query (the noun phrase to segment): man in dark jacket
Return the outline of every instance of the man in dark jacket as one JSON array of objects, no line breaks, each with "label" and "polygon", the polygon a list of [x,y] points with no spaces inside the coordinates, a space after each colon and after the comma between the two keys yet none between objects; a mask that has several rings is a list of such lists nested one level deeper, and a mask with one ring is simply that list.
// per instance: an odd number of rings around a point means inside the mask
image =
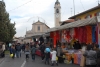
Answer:
[{"label": "man in dark jacket", "polygon": [[17,58],[21,57],[21,46],[19,42],[15,47],[16,50],[16,54]]},{"label": "man in dark jacket", "polygon": [[97,54],[97,67],[100,67],[100,52],[99,45],[95,45]]},{"label": "man in dark jacket", "polygon": [[96,51],[92,50],[93,49],[92,45],[87,45],[87,49],[84,53],[83,56],[85,56],[86,60],[86,64],[85,62],[86,66],[87,67],[96,67],[97,62],[96,61],[97,58]]},{"label": "man in dark jacket", "polygon": [[45,46],[43,42],[42,45],[40,47],[41,53],[41,57],[43,61],[45,56],[44,49],[45,51]]}]

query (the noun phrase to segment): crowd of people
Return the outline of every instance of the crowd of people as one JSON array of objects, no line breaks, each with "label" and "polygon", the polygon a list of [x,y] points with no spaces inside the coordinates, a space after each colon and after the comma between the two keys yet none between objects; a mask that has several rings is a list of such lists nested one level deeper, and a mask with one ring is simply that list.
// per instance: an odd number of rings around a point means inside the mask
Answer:
[{"label": "crowd of people", "polygon": [[60,59],[61,54],[60,54],[62,51],[59,45],[58,48],[54,48],[50,46],[52,45],[49,43],[43,43],[43,42],[40,44],[39,44],[36,42],[33,43],[30,43],[29,45],[29,43],[21,45],[20,43],[16,43],[18,44],[13,43],[10,47],[10,54],[13,54],[12,58],[14,59],[15,57],[20,58],[21,56],[21,51],[23,51],[25,53],[26,57],[26,62],[29,58],[29,55],[31,55],[32,60],[35,61],[36,50],[40,50],[41,52],[41,58],[43,62],[44,60],[44,63],[49,65],[51,60],[52,65],[51,63],[52,67],[54,64],[58,65],[58,62],[60,62],[62,63],[61,60],[59,61],[58,60],[59,57]]},{"label": "crowd of people", "polygon": [[90,44],[91,45],[87,45],[87,49],[86,50],[83,54],[83,55],[85,58],[85,63],[86,67],[100,67],[100,54],[99,45],[94,45],[94,46]]},{"label": "crowd of people", "polygon": [[80,44],[78,40],[76,43],[75,41],[72,48],[69,42],[67,45],[65,43],[61,44],[62,43],[57,43],[56,47],[54,48],[52,43],[49,42],[49,43],[40,42],[42,43],[38,44],[38,42],[34,42],[33,44],[33,42],[29,44],[29,43],[24,44],[16,43],[18,44],[14,43],[11,45],[9,51],[10,49],[10,54],[13,54],[12,58],[14,59],[15,57],[20,58],[21,56],[21,52],[22,50],[25,54],[26,58],[27,61],[29,59],[29,55],[31,55],[32,60],[35,61],[36,52],[37,50],[41,51],[41,60],[45,62],[44,63],[49,65],[51,60],[51,65],[54,66],[55,64],[58,65],[58,63],[64,63],[65,58],[63,58],[64,52],[63,53],[63,48],[66,48],[67,50],[70,49],[78,50],[85,46],[86,48],[85,53],[84,51],[83,55],[85,58],[85,66],[88,67],[100,67],[100,52],[99,45],[95,44],[87,44],[89,45],[84,44]]}]

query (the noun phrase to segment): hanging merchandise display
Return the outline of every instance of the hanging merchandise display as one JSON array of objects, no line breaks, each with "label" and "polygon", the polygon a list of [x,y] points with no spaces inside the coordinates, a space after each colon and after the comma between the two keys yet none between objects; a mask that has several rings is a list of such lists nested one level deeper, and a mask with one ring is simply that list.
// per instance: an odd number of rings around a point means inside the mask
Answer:
[{"label": "hanging merchandise display", "polygon": [[64,43],[66,42],[65,37],[66,36],[64,31],[66,30],[62,30],[61,38],[61,42]]},{"label": "hanging merchandise display", "polygon": [[71,38],[70,33],[70,29],[69,29],[67,30],[66,31],[66,40],[69,44]]},{"label": "hanging merchandise display", "polygon": [[54,47],[56,47],[56,36],[57,36],[55,31],[54,34]]},{"label": "hanging merchandise display", "polygon": [[87,44],[92,43],[92,26],[86,26],[87,32],[87,43],[86,41]]},{"label": "hanging merchandise display", "polygon": [[54,35],[53,32],[50,32],[50,36],[52,39]]},{"label": "hanging merchandise display", "polygon": [[96,26],[92,26],[92,42],[95,43],[96,43]]},{"label": "hanging merchandise display", "polygon": [[100,43],[98,43],[98,37],[99,39],[98,34],[98,25],[97,23],[96,30],[96,44],[99,44],[100,44]]},{"label": "hanging merchandise display", "polygon": [[79,29],[79,34],[78,39],[80,43],[82,43],[82,39],[83,31],[82,27],[79,27],[78,31]]},{"label": "hanging merchandise display", "polygon": [[78,40],[79,30],[78,29],[80,28],[77,27],[75,28],[74,29],[74,37],[77,41]]},{"label": "hanging merchandise display", "polygon": [[86,43],[87,39],[87,31],[85,27],[79,27],[78,30],[78,39],[80,43]]},{"label": "hanging merchandise display", "polygon": [[70,31],[70,44],[72,49],[73,47],[74,42],[78,41],[74,38],[75,30],[74,32],[74,28],[71,28]]},{"label": "hanging merchandise display", "polygon": [[71,28],[70,31],[70,35],[73,40],[74,37],[74,28]]},{"label": "hanging merchandise display", "polygon": [[60,37],[59,36],[59,31],[56,31],[56,39],[58,42]]},{"label": "hanging merchandise display", "polygon": [[100,47],[100,23],[98,23],[98,39],[99,49]]}]

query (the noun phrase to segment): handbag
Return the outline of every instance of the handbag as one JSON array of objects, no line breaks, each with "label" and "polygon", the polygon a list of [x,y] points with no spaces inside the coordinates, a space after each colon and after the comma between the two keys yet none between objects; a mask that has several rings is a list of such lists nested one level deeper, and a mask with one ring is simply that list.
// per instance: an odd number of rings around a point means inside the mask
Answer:
[{"label": "handbag", "polygon": [[10,54],[11,59],[13,56],[13,54]]}]

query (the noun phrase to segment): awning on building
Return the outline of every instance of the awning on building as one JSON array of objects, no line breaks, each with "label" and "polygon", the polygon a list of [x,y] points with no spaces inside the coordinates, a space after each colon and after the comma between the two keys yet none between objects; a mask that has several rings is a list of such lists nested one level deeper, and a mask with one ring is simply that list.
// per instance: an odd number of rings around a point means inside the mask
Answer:
[{"label": "awning on building", "polygon": [[98,21],[97,22],[97,17],[95,17],[91,18],[82,20],[80,20],[66,24],[61,26],[52,28],[47,30],[47,32],[50,32],[59,30],[71,28],[83,26],[89,25],[93,25],[97,23]]}]

